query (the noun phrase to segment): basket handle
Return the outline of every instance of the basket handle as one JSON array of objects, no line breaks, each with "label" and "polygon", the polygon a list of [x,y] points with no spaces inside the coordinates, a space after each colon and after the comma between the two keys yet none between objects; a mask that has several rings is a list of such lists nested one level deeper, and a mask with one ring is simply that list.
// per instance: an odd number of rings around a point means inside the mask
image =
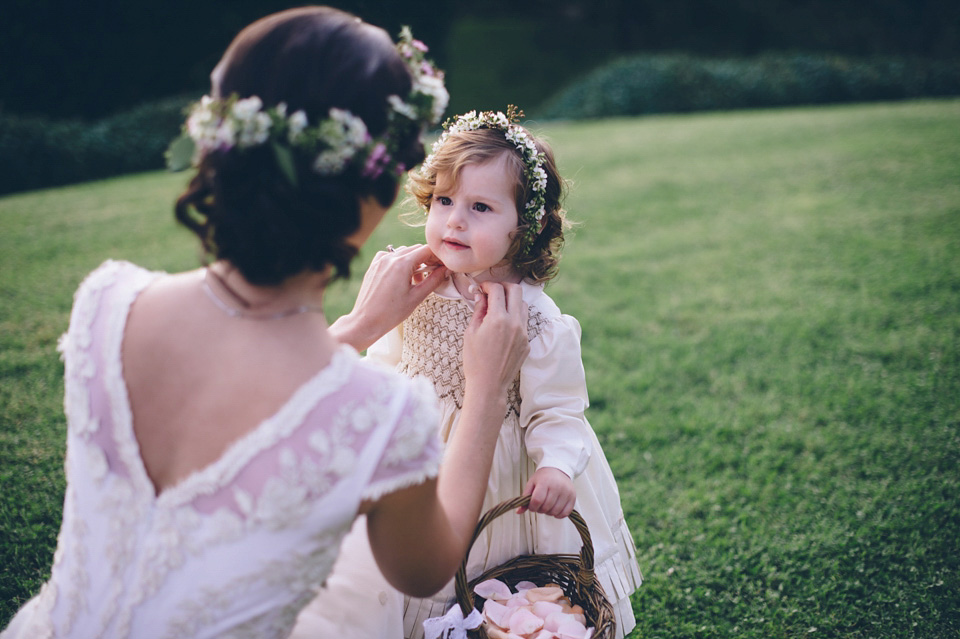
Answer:
[{"label": "basket handle", "polygon": [[[465,618],[475,608],[474,593],[469,590],[466,574],[466,567],[470,552],[480,533],[495,519],[506,513],[528,505],[530,501],[530,494],[506,500],[488,510],[481,518],[476,527],[466,553],[457,572],[455,580],[455,592],[457,601]],[[581,537],[582,545],[579,555],[580,561],[580,572],[578,576],[578,583],[588,588],[592,587],[595,581],[594,564],[594,549],[587,524],[577,511],[573,510],[568,517],[574,525]]]}]

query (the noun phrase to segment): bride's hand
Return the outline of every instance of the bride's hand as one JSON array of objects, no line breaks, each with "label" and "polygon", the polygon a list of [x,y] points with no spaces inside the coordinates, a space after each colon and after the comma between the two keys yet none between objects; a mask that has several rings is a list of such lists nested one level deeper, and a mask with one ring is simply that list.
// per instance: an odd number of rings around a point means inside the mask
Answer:
[{"label": "bride's hand", "polygon": [[376,253],[363,279],[353,310],[347,315],[340,318],[329,328],[339,341],[349,344],[360,352],[399,324],[432,292],[442,283],[449,272],[426,245],[412,245]]},{"label": "bride's hand", "polygon": [[507,390],[515,380],[521,365],[530,350],[527,336],[528,308],[522,297],[522,289],[518,284],[484,282],[479,285],[482,293],[475,307],[473,319],[464,334],[463,363],[467,389],[473,386],[497,393],[504,398]]}]

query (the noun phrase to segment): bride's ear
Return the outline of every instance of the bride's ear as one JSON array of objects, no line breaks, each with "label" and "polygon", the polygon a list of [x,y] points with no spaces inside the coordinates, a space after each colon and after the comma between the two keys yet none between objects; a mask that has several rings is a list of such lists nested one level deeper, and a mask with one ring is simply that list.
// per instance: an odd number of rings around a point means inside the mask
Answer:
[{"label": "bride's ear", "polygon": [[352,234],[346,238],[346,242],[358,249],[362,248],[363,244],[368,240],[370,236],[382,220],[388,208],[383,206],[375,196],[371,195],[357,197],[360,221],[358,229]]}]

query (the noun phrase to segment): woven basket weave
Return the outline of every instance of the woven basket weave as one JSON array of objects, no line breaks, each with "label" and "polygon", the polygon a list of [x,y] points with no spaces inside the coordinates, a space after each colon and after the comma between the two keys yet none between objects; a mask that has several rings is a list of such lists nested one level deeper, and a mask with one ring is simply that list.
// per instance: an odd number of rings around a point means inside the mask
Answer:
[{"label": "woven basket weave", "polygon": [[[594,551],[588,528],[581,515],[575,509],[569,517],[579,533],[583,542],[580,554],[523,555],[486,571],[468,583],[466,576],[466,566],[470,548],[456,575],[455,584],[456,599],[464,615],[468,615],[475,607],[482,610],[483,599],[472,592],[476,584],[489,579],[499,579],[512,588],[520,581],[529,581],[541,586],[548,584],[559,585],[571,602],[583,608],[588,627],[595,627],[593,639],[613,639],[616,625],[612,607],[594,573]],[[487,511],[479,521],[470,544],[471,549],[481,531],[495,519],[530,503],[529,495],[505,501]],[[471,639],[489,639],[483,626],[468,632]]]}]

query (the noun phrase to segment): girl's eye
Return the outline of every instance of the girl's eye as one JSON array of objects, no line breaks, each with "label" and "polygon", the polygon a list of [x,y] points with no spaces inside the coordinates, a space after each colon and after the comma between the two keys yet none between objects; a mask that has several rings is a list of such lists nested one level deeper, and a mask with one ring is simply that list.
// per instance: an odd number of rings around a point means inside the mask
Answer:
[{"label": "girl's eye", "polygon": [[474,206],[475,209],[479,212],[487,212],[487,211],[491,210],[489,206],[481,202],[477,202]]},{"label": "girl's eye", "polygon": [[449,197],[443,196],[436,196],[436,198],[435,198],[437,202],[444,206],[448,206],[451,204],[451,200]]}]

